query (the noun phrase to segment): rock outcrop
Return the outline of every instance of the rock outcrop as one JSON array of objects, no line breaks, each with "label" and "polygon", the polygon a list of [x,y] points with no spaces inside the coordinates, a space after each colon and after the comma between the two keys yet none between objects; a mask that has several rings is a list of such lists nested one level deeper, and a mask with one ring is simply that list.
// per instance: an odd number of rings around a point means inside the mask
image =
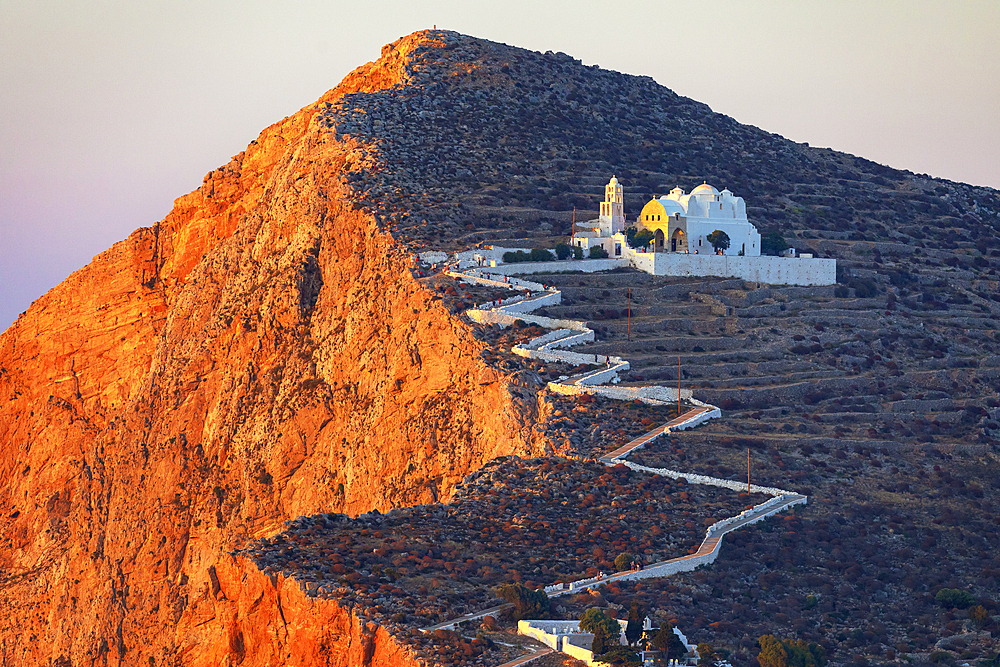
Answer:
[{"label": "rock outcrop", "polygon": [[364,168],[377,147],[336,136],[316,116],[344,95],[406,83],[408,53],[434,42],[419,32],[387,48],[380,61],[358,69],[316,103],[268,128],[240,155],[207,176],[201,189],[178,199],[172,212],[153,228],[139,229],[42,297],[0,337],[0,651],[8,665],[296,664],[406,664],[380,661],[394,650],[389,638],[370,632],[335,606],[301,610],[299,627],[285,615],[278,629],[286,585],[249,572],[237,575],[228,552],[281,528],[287,519],[322,511],[361,512],[441,499],[468,473],[499,454],[532,453],[534,401],[511,396],[506,379],[482,360],[483,344],[410,275],[408,254],[373,215],[352,200],[346,174]]},{"label": "rock outcrop", "polygon": [[271,577],[260,572],[254,564],[241,558],[223,557],[210,572],[211,596],[201,601],[195,613],[201,622],[217,630],[207,645],[198,646],[199,662],[215,665],[275,665],[359,667],[375,665],[387,667],[416,667],[418,663],[383,627],[340,607],[337,602],[306,595],[297,582],[278,575]]}]

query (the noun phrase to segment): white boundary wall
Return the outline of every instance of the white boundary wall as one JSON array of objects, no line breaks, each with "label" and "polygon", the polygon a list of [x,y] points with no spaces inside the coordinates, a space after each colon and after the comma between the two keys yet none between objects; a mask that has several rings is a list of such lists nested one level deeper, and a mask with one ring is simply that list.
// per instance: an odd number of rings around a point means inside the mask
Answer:
[{"label": "white boundary wall", "polygon": [[[557,382],[551,382],[547,385],[551,391],[562,394],[571,395],[591,394],[619,400],[628,401],[638,400],[648,404],[677,403],[677,389],[670,387],[625,387],[591,386],[584,384],[565,384]],[[721,416],[721,411],[715,408],[717,412],[709,416],[700,417],[699,421],[683,428],[688,428],[701,423],[711,418]],[[693,392],[689,389],[681,389],[681,398],[691,401]]]},{"label": "white boundary wall", "polygon": [[[748,491],[773,495],[770,499],[738,515],[714,523],[707,529],[705,539],[696,554],[676,558],[642,570],[619,573],[608,577],[597,577],[544,587],[552,597],[611,581],[661,577],[690,570],[715,561],[721,547],[723,535],[731,530],[758,522],[777,512],[807,502],[807,497],[777,488],[749,485]],[[555,298],[554,304],[561,300],[561,292],[552,289],[535,298],[517,299],[517,303],[488,310],[472,309],[466,313],[474,321],[506,326],[519,319],[557,330],[537,337],[523,346],[515,346],[512,351],[523,356],[542,358],[549,356],[555,361],[567,361],[575,358],[598,359],[598,355],[584,355],[567,352],[545,352],[546,348],[594,339],[594,333],[581,322],[502,312],[522,303],[529,310],[542,304],[543,299]],[[580,385],[586,381],[617,380],[617,370],[628,367],[628,362],[616,357],[610,357],[613,367],[582,375],[566,384],[559,382],[549,384],[550,390],[561,393],[596,393],[625,400],[639,400],[649,403],[661,403],[677,400],[678,391],[659,386],[616,388]],[[683,478],[689,483],[710,485],[741,491],[748,487],[740,482],[660,468],[652,468],[628,462],[619,457],[611,461],[611,465],[622,463],[631,469],[676,479]],[[519,629],[520,634],[529,634],[548,646],[592,664],[593,653],[569,641],[582,635],[559,636],[542,628],[536,630],[527,625],[523,632],[520,621]],[[722,414],[717,407],[693,399],[687,389],[687,399],[704,410],[668,430],[685,430]],[[501,282],[487,277],[451,273],[454,277],[470,281],[507,286],[515,282],[524,284],[531,291],[545,290],[544,285],[506,278]],[[700,553],[708,541],[714,539],[711,551]]]},{"label": "white boundary wall", "polygon": [[624,256],[620,258],[598,259],[564,260],[557,260],[545,262],[523,262],[508,264],[503,264],[489,268],[489,273],[500,273],[509,275],[516,274],[523,274],[569,272],[577,272],[590,273],[610,270],[621,267],[631,266],[631,262]]},{"label": "white boundary wall", "polygon": [[[697,255],[674,253],[636,253],[636,267],[658,276],[685,276],[696,277],[707,276],[736,278],[775,285],[831,285],[836,283],[836,260],[816,258],[790,258],[766,256]],[[649,270],[650,261],[647,255],[652,255],[652,271]]]},{"label": "white boundary wall", "polygon": [[518,299],[514,302],[507,305],[501,305],[499,310],[509,313],[526,313],[543,306],[548,305],[558,305],[561,301],[561,292],[550,292],[537,297]]},{"label": "white boundary wall", "polygon": [[[562,641],[562,636],[572,632],[579,633],[579,622],[565,621],[559,621],[519,620],[517,628],[517,634],[531,637],[557,651],[561,651]],[[576,626],[574,630],[570,630],[571,626]]]},{"label": "white boundary wall", "polygon": [[[571,363],[575,365],[587,364],[592,365],[607,364],[607,357],[600,355],[592,355],[570,352],[553,352],[542,350],[534,350],[527,346],[519,345],[512,347],[511,351],[518,356],[552,362],[558,362]],[[617,366],[607,370],[624,370],[628,367],[626,362],[624,368]]]},{"label": "white boundary wall", "polygon": [[660,276],[736,278],[775,285],[795,285],[808,286],[836,284],[836,260],[824,258],[791,258],[767,256],[752,256],[668,253],[641,253],[627,248],[623,257],[619,258],[596,260],[570,260],[505,264],[489,268],[490,273],[507,275],[578,271],[586,273],[611,270],[615,268],[630,266],[651,274]]},{"label": "white boundary wall", "polygon": [[632,580],[663,577],[694,570],[700,566],[712,563],[717,559],[723,541],[721,536],[730,530],[729,526],[744,519],[750,514],[760,513],[739,527],[743,527],[761,521],[778,512],[807,502],[807,497],[789,494],[772,498],[750,510],[745,510],[740,515],[723,520],[710,526],[706,532],[706,541],[715,537],[719,538],[712,550],[706,553],[681,557],[648,568],[618,574],[606,578],[601,581]]},{"label": "white boundary wall", "polygon": [[475,322],[483,324],[498,324],[503,327],[509,326],[517,320],[521,320],[527,323],[536,324],[545,328],[572,328],[578,330],[591,331],[576,320],[564,320],[532,315],[524,313],[518,314],[512,314],[495,310],[484,310],[474,309],[466,311],[466,315]]},{"label": "white boundary wall", "polygon": [[[653,468],[641,465],[624,460],[616,460],[616,463],[621,463],[634,470],[660,475],[674,479],[684,478],[690,484],[701,484],[721,487],[736,491],[744,491],[748,488],[746,482],[716,478],[704,475],[682,472],[664,468]],[[764,487],[750,484],[750,493],[760,493],[775,496],[795,495],[793,492],[773,487]]]},{"label": "white boundary wall", "polygon": [[566,637],[563,642],[563,647],[562,652],[578,660],[582,661],[589,666],[594,663],[592,651],[575,643],[574,639],[583,643],[588,638],[592,641],[593,635],[580,635],[575,637]]}]

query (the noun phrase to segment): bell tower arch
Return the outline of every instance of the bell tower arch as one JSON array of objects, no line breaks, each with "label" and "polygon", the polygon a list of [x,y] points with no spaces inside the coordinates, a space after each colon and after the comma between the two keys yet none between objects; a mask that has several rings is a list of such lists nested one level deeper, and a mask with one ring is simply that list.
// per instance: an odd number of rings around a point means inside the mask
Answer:
[{"label": "bell tower arch", "polygon": [[607,235],[611,235],[623,231],[625,220],[623,205],[623,188],[616,176],[612,176],[605,189],[605,198],[600,207],[600,225],[603,232]]}]

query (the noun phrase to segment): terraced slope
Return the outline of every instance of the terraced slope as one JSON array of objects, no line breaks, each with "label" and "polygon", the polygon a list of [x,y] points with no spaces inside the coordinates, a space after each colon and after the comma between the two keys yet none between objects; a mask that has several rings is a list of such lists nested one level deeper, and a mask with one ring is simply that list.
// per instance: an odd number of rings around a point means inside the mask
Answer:
[{"label": "terraced slope", "polygon": [[[589,318],[598,340],[579,351],[623,356],[633,362],[625,383],[676,382],[679,356],[684,387],[723,408],[723,416],[681,436],[658,439],[629,457],[638,464],[686,470],[733,480],[745,479],[749,451],[755,483],[783,485],[809,495],[810,504],[775,527],[738,534],[709,571],[681,575],[660,588],[622,583],[602,591],[602,599],[613,604],[669,608],[693,641],[727,651],[732,665],[751,665],[762,634],[822,644],[832,664],[945,663],[989,665],[1000,649],[996,582],[1000,567],[996,506],[1000,493],[1000,446],[998,442],[1000,371],[996,330],[996,283],[921,261],[907,268],[883,262],[868,278],[844,278],[855,287],[792,288],[751,284],[734,280],[680,280],[635,273],[545,275],[542,279],[563,292],[563,304],[544,309],[549,316]],[[962,591],[969,603],[957,608],[946,602],[948,589]],[[632,286],[631,342],[627,337],[627,289]],[[573,410],[572,399],[562,398],[558,409]],[[578,613],[594,602],[584,599],[575,609]]]},{"label": "terraced slope", "polygon": [[[837,287],[774,287],[735,280],[668,279],[637,273],[622,273],[597,276],[551,275],[544,280],[563,291],[563,303],[543,310],[551,317],[590,319],[599,332],[599,340],[579,351],[629,358],[632,370],[625,376],[626,383],[657,380],[669,385],[677,381],[679,357],[682,385],[729,412],[750,419],[753,424],[733,423],[734,433],[772,431],[803,437],[876,442],[971,444],[993,442],[997,433],[997,379],[1000,372],[992,301],[935,308],[935,301],[914,302],[889,285],[870,298],[836,297]],[[632,286],[631,343],[628,339],[627,291]],[[710,428],[728,429],[728,421]]]}]

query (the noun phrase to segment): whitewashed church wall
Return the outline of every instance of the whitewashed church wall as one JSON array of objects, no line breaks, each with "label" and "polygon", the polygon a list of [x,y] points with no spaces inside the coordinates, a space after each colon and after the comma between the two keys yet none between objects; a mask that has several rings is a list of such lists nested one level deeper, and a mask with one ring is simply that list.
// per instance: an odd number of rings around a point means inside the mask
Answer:
[{"label": "whitewashed church wall", "polygon": [[652,252],[644,253],[629,248],[625,250],[626,256],[634,267],[649,274],[655,274],[655,255],[657,254]]},{"label": "whitewashed church wall", "polygon": [[[730,238],[731,245],[727,252],[737,257],[741,247],[745,248],[746,256],[760,256],[760,237],[753,226],[744,221],[738,221],[730,219],[700,219],[688,217],[687,222],[687,231],[690,244],[689,248],[692,254],[697,249],[701,255],[712,255],[715,251],[707,239],[708,235],[718,229],[725,232]],[[702,245],[697,245],[700,238]]]}]

